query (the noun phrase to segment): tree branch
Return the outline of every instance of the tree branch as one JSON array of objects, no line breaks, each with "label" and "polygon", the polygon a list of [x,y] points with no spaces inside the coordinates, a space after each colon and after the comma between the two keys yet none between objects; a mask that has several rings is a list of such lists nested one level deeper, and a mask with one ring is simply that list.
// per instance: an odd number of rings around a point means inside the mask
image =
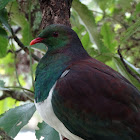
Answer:
[{"label": "tree branch", "polygon": [[[21,48],[28,54],[29,54],[29,52],[28,48],[24,46],[24,45],[15,34],[12,28],[11,29],[12,35],[14,39]],[[35,55],[33,53],[31,54],[34,59],[34,60],[39,61],[41,59]]]},{"label": "tree branch", "polygon": [[[19,27],[15,30],[13,30],[14,34],[17,34],[21,29],[21,27]],[[13,36],[9,36],[8,39],[14,38],[13,37]]]},{"label": "tree branch", "polygon": [[121,56],[120,49],[120,45],[118,48],[118,53],[122,62],[128,73],[134,77],[138,82],[140,82],[140,78],[134,73],[131,71],[125,62],[122,55]]},{"label": "tree branch", "polygon": [[[29,98],[28,97],[28,96],[27,96],[22,92],[11,90],[3,90],[3,94],[4,95],[0,96],[0,100],[2,100],[8,97],[14,98],[15,100],[20,101],[27,101],[28,100],[33,101]],[[33,94],[29,93],[28,94],[28,95],[33,98],[35,96]]]}]

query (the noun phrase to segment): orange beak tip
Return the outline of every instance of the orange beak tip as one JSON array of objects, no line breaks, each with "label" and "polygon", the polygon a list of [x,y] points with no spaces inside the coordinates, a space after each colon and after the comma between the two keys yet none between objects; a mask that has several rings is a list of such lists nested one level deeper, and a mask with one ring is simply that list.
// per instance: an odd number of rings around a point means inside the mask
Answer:
[{"label": "orange beak tip", "polygon": [[33,45],[37,43],[41,43],[41,41],[45,38],[36,37],[38,38],[33,39],[30,43],[30,45]]},{"label": "orange beak tip", "polygon": [[33,39],[30,43],[30,45],[33,45],[34,44],[34,40]]}]

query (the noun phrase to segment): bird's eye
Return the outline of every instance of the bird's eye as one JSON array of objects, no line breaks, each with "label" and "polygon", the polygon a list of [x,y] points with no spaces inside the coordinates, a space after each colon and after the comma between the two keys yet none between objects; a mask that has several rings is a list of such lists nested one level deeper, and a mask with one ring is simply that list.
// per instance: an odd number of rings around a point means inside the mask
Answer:
[{"label": "bird's eye", "polygon": [[53,32],[53,37],[58,37],[58,32]]}]

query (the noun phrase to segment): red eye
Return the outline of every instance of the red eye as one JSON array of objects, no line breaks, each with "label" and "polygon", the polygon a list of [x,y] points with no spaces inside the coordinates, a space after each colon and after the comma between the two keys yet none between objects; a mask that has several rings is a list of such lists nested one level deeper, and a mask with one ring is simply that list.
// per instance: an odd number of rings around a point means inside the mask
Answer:
[{"label": "red eye", "polygon": [[58,32],[53,32],[53,37],[58,37]]}]

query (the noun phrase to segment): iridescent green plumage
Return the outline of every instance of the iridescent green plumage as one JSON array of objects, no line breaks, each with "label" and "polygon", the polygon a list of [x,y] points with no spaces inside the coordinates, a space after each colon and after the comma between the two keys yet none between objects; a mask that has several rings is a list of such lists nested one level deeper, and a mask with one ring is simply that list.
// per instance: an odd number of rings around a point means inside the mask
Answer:
[{"label": "iridescent green plumage", "polygon": [[47,53],[40,62],[38,66],[37,67],[36,73],[35,90],[35,98],[36,102],[40,102],[45,100],[48,96],[50,90],[57,80],[61,75],[67,66],[67,64],[64,64],[70,59],[66,56],[59,55],[55,56],[49,56]]}]

